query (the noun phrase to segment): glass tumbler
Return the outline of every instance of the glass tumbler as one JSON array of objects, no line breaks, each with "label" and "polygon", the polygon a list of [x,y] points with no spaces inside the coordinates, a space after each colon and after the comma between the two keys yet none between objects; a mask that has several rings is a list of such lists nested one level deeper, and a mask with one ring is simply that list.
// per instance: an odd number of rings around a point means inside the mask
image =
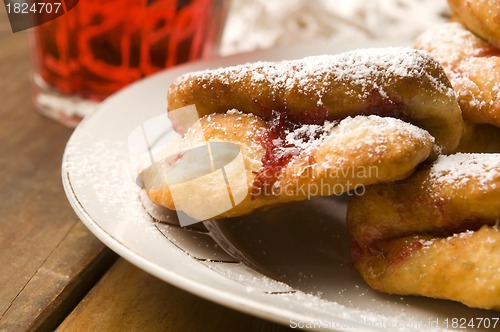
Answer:
[{"label": "glass tumbler", "polygon": [[33,97],[36,108],[44,114],[72,128],[101,101],[108,96],[136,80],[164,69],[186,62],[216,54],[222,33],[227,9],[227,0],[82,0],[72,9],[62,16],[31,29],[30,38],[34,69],[33,73],[34,89]]}]

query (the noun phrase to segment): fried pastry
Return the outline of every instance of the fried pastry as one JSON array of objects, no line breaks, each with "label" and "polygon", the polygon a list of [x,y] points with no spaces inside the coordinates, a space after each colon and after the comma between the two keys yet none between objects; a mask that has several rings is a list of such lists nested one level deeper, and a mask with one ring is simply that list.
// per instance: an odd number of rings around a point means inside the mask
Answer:
[{"label": "fried pastry", "polygon": [[353,263],[368,284],[375,289],[392,294],[424,296],[458,301],[472,307],[500,310],[500,241],[500,232],[498,225],[500,218],[500,154],[457,154],[450,156],[440,156],[434,164],[423,167],[407,179],[396,183],[375,185],[367,188],[365,195],[352,198],[348,207],[347,220],[351,238]]},{"label": "fried pastry", "polygon": [[268,120],[272,118],[274,111],[285,115],[293,122],[307,124],[321,124],[325,121],[335,121],[359,115],[376,115],[398,118],[416,125],[429,131],[436,139],[436,148],[447,155],[455,150],[460,140],[463,130],[461,113],[451,86],[441,66],[425,52],[409,48],[381,48],[356,50],[336,55],[311,57],[299,60],[276,62],[262,62],[185,74],[171,85],[168,96],[168,105],[169,111],[189,105],[195,104],[201,116],[214,113],[222,113],[234,108],[245,113],[252,113]]},{"label": "fried pastry", "polygon": [[458,18],[468,29],[490,43],[495,47],[500,48],[500,0],[447,0],[454,16]]},{"label": "fried pastry", "polygon": [[[427,159],[432,150],[434,139],[428,132],[413,125],[394,118],[384,118],[377,116],[366,116],[348,117],[340,121],[331,122],[327,121],[321,125],[309,124],[297,124],[288,120],[282,115],[277,115],[270,121],[266,121],[256,115],[246,114],[233,110],[225,114],[212,114],[204,117],[190,127],[177,149],[181,151],[194,148],[206,142],[227,142],[239,145],[243,159],[247,182],[237,188],[232,187],[233,196],[240,196],[242,191],[245,197],[239,204],[212,219],[243,215],[263,207],[268,207],[288,202],[308,199],[312,196],[338,195],[361,186],[377,183],[399,180],[408,176],[418,164]],[[199,184],[195,194],[188,185],[180,194],[193,200],[210,198],[211,204],[217,205],[219,200],[223,201],[222,191],[214,188],[216,184],[208,181]],[[155,187],[146,188],[148,195],[153,202],[171,209],[176,209],[175,202],[168,185],[161,188]],[[207,207],[200,203],[194,210],[184,212],[194,218],[198,218]]]},{"label": "fried pastry", "polygon": [[455,91],[465,120],[472,123],[481,124],[489,124],[500,127],[500,50],[495,48],[466,29],[461,23],[451,22],[437,26],[418,37],[415,43],[415,47],[429,52],[444,68]]},{"label": "fried pastry", "polygon": [[464,134],[458,147],[456,152],[475,153],[500,153],[500,128],[490,125],[485,124],[481,125],[464,122],[465,127]]}]

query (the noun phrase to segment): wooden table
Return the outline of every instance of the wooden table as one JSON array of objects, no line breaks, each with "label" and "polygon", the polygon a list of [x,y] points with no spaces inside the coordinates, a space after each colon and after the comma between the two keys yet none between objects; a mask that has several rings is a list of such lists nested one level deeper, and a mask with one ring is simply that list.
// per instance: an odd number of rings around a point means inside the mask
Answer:
[{"label": "wooden table", "polygon": [[71,130],[36,113],[31,101],[30,66],[26,31],[12,34],[4,10],[0,9],[0,168],[2,172],[0,179],[0,297],[0,331],[52,330],[65,331],[246,331],[281,331],[287,328],[234,311],[199,298],[161,281],[119,258],[95,238],[78,219],[71,208],[62,189],[60,170],[63,151]]}]

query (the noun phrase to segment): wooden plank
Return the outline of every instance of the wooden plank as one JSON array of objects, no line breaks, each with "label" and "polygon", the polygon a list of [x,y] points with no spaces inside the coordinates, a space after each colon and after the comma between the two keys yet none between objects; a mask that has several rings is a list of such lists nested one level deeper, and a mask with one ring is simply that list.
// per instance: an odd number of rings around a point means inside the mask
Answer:
[{"label": "wooden plank", "polygon": [[81,222],[74,222],[68,233],[37,270],[14,299],[2,316],[0,322],[1,330],[10,331],[19,329],[28,330],[47,331],[56,328],[93,286],[104,272],[106,266],[110,266],[115,259],[115,255],[101,245],[95,237],[89,236],[89,232]]},{"label": "wooden plank", "polygon": [[139,269],[120,258],[94,288],[58,328],[56,332],[77,331],[207,331],[284,331],[288,328],[247,315],[204,300],[172,286],[154,277]]},{"label": "wooden plank", "polygon": [[107,268],[109,252],[96,238],[82,227],[66,199],[61,185],[61,160],[65,144],[72,131],[35,113],[31,99],[30,65],[27,36],[26,32],[12,33],[4,11],[0,11],[0,171],[0,213],[0,331],[25,330],[57,324],[63,317],[58,313],[68,309],[62,307],[82,294],[89,285],[84,279],[92,280]]}]

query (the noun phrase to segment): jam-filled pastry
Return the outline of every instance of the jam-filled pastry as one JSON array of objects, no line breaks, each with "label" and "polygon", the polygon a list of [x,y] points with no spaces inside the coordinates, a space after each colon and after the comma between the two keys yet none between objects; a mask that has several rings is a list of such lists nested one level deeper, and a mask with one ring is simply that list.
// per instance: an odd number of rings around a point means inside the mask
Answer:
[{"label": "jam-filled pastry", "polygon": [[171,85],[168,96],[168,105],[169,111],[195,103],[200,116],[215,113],[223,113],[233,108],[245,113],[252,113],[268,120],[272,118],[274,112],[285,114],[293,122],[305,124],[322,124],[325,120],[334,121],[359,115],[376,115],[398,118],[416,125],[429,131],[436,139],[436,150],[448,154],[455,151],[463,131],[463,121],[455,95],[443,69],[428,53],[410,48],[377,48],[373,49],[361,49],[334,55],[310,57],[298,60],[277,62],[258,62],[249,64],[185,74]]},{"label": "jam-filled pastry", "polygon": [[370,286],[382,292],[404,295],[410,294],[459,301],[470,307],[500,310],[500,228],[500,154],[460,154],[441,156],[433,164],[420,168],[410,178],[391,184],[382,184],[368,187],[364,196],[352,197],[348,209],[347,220],[351,238],[353,263]]},{"label": "jam-filled pastry", "polygon": [[[245,198],[238,204],[227,211],[212,218],[232,217],[247,214],[257,209],[294,201],[304,200],[314,196],[338,195],[361,186],[398,180],[407,177],[419,163],[427,159],[434,145],[434,139],[428,132],[413,125],[391,117],[367,116],[348,117],[340,121],[326,121],[321,124],[297,124],[292,122],[283,115],[277,115],[271,120],[265,120],[258,116],[232,110],[224,114],[217,113],[205,116],[193,124],[188,130],[177,148],[179,152],[194,148],[206,142],[227,142],[237,144],[243,157],[246,182],[242,187],[231,187],[233,196],[239,196],[243,192]],[[152,186],[146,189],[148,195],[153,202],[170,209],[176,209],[175,201],[167,183],[164,187]],[[212,205],[222,204],[226,193],[216,188],[218,184],[207,178],[207,182],[197,182],[202,191],[200,198],[203,202],[208,196]],[[189,187],[185,187],[185,192],[177,190],[176,194],[196,200],[197,194]],[[190,210],[184,212],[196,219],[203,211]],[[206,204],[200,202],[199,209],[207,209]],[[232,170],[226,170],[230,179]]]},{"label": "jam-filled pastry", "polygon": [[458,18],[468,29],[490,43],[495,47],[500,48],[500,0],[447,0],[454,16]]},{"label": "jam-filled pastry", "polygon": [[489,124],[500,127],[500,50],[475,35],[458,22],[450,22],[435,27],[418,37],[415,43],[415,47],[429,52],[444,68],[455,91],[465,120],[472,123],[481,124]]}]

